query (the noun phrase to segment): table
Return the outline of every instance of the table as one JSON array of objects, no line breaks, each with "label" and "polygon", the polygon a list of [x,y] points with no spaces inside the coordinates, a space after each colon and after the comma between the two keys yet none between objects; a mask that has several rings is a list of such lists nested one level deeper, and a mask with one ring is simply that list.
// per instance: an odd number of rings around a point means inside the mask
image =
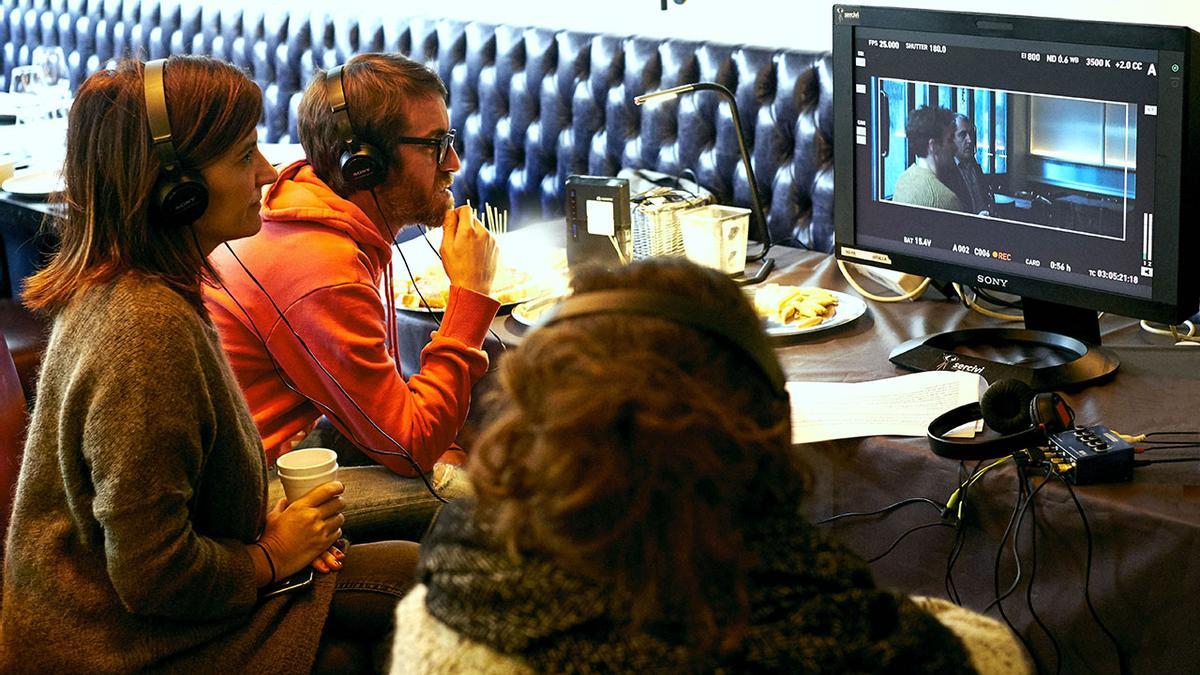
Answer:
[{"label": "table", "polygon": [[21,281],[45,264],[56,240],[43,226],[54,214],[53,206],[40,199],[28,199],[0,190],[0,243],[3,247],[5,275],[0,275],[0,297],[13,297],[19,292]]},{"label": "table", "polygon": [[[1200,643],[1191,636],[1200,619],[1200,603],[1192,596],[1200,587],[1200,538],[1200,462],[1138,467],[1132,483],[1076,487],[1075,492],[1086,514],[1094,543],[1089,595],[1097,612],[1127,654],[1134,673],[1195,672],[1200,664]],[[1101,423],[1125,432],[1195,429],[1200,400],[1200,346],[1173,347],[1169,338],[1144,333],[1129,319],[1107,315],[1100,320],[1105,345],[1115,348],[1123,363],[1115,379],[1068,395],[1081,424]],[[796,446],[814,477],[805,511],[815,521],[838,513],[873,510],[916,495],[944,503],[959,481],[959,463],[932,455],[923,438],[873,437]],[[855,382],[903,374],[886,359],[892,347],[909,338],[954,328],[994,326],[998,323],[930,292],[916,303],[870,304],[865,317],[831,331],[777,340],[779,357],[790,379]],[[1060,644],[1063,672],[1118,672],[1114,647],[1088,613],[1083,594],[1086,545],[1083,526],[1066,487],[1051,481],[1035,499],[1037,563],[1031,601]],[[997,545],[1013,511],[1017,494],[1015,469],[1007,465],[987,474],[973,488],[964,517],[966,537],[953,574],[964,605],[982,611],[995,596],[992,579]],[[872,567],[880,584],[906,592],[946,597],[944,570],[956,535],[951,528],[933,527],[913,533]],[[933,507],[912,505],[885,516],[842,520],[827,526],[867,559],[882,553],[904,530],[939,519]],[[812,284],[852,293],[828,255],[778,248],[771,251],[779,268],[769,281]],[[1054,650],[1025,607],[1031,528],[1028,514],[1021,532],[1022,584],[1002,605],[1012,621],[1028,637],[1044,671],[1054,672]],[[401,332],[423,345],[434,322],[428,317],[401,312]],[[497,336],[510,346],[519,343],[525,328],[503,314],[492,325]],[[1001,588],[1014,578],[1010,549],[1001,564]],[[482,424],[486,414],[476,404],[467,426]],[[1156,451],[1165,457],[1198,456],[1194,450]],[[500,351],[489,337],[488,352]],[[403,350],[415,356],[415,344]]]}]

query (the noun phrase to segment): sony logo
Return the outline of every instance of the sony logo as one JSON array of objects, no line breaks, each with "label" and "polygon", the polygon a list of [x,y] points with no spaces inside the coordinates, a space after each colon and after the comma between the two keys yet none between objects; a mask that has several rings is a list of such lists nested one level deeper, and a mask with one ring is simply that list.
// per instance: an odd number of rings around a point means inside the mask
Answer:
[{"label": "sony logo", "polygon": [[977,281],[982,284],[1001,287],[1002,288],[1006,288],[1010,280],[1007,279],[981,274],[977,275]]}]

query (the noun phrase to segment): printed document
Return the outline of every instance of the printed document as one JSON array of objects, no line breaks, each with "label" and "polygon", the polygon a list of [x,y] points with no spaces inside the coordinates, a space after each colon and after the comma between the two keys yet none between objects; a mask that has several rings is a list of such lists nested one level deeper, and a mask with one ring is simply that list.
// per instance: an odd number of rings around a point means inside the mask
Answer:
[{"label": "printed document", "polygon": [[[980,375],[956,371],[929,371],[879,380],[855,383],[809,382],[788,382],[786,386],[790,395],[794,443],[807,443],[844,438],[878,435],[925,436],[930,422],[939,415],[961,405],[978,401],[987,383]],[[949,435],[970,437],[982,428],[982,421],[975,424],[968,424]]]}]

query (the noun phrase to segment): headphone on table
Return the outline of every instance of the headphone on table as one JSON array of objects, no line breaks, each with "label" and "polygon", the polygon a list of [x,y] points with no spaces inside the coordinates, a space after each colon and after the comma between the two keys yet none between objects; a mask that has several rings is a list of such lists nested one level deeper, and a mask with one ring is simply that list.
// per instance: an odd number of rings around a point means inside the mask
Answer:
[{"label": "headphone on table", "polygon": [[676,323],[719,338],[736,348],[755,363],[776,394],[786,400],[785,376],[766,335],[757,324],[732,320],[729,315],[712,306],[662,292],[631,289],[615,289],[587,292],[571,296],[553,308],[539,326],[541,328],[568,320],[584,317],[611,314],[626,314],[650,316]]},{"label": "headphone on table", "polygon": [[[1028,385],[1019,380],[1001,379],[987,388],[979,402],[957,407],[935,418],[928,426],[927,437],[932,451],[939,456],[959,460],[977,460],[1003,457],[1044,442],[1048,436],[1068,429],[1074,425],[1074,412],[1061,395],[1053,392],[1035,393]],[[978,439],[948,437],[944,435],[963,425],[982,419],[990,429],[997,432]]]},{"label": "headphone on table", "polygon": [[339,159],[339,171],[344,182],[357,190],[369,190],[381,184],[386,176],[388,165],[385,154],[373,145],[356,139],[348,108],[343,82],[343,65],[338,65],[327,72],[325,80],[326,94],[337,129],[346,146]]},{"label": "headphone on table", "polygon": [[152,194],[153,207],[166,221],[183,225],[191,225],[206,211],[209,198],[207,186],[202,176],[198,171],[184,167],[179,159],[174,146],[168,113],[164,82],[166,59],[156,59],[145,64],[143,78],[148,123],[155,151],[160,161],[161,169]]}]

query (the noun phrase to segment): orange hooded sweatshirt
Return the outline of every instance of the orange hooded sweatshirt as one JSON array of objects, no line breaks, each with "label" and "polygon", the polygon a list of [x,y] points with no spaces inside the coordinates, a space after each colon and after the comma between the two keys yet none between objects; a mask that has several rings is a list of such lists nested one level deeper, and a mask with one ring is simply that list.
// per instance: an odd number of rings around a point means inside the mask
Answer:
[{"label": "orange hooded sweatshirt", "polygon": [[[415,476],[412,466],[396,453],[399,449],[376,430],[364,414],[408,451],[426,473],[438,461],[461,464],[465,457],[453,442],[467,415],[472,387],[487,370],[488,358],[481,345],[500,304],[489,297],[452,286],[441,325],[421,354],[420,371],[405,381],[385,343],[387,314],[378,288],[392,253],[387,239],[357,206],[337,195],[320,180],[309,165],[301,161],[286,167],[266,193],[262,212],[263,228],[256,236],[229,243],[238,256],[271,296],[267,298],[223,245],[211,257],[225,288],[206,288],[205,301],[260,432],[269,462],[273,464],[287,440],[312,426],[326,411],[334,425],[373,459],[399,475]],[[293,330],[362,411],[357,409],[306,352]],[[282,310],[291,328],[279,317]]]}]

